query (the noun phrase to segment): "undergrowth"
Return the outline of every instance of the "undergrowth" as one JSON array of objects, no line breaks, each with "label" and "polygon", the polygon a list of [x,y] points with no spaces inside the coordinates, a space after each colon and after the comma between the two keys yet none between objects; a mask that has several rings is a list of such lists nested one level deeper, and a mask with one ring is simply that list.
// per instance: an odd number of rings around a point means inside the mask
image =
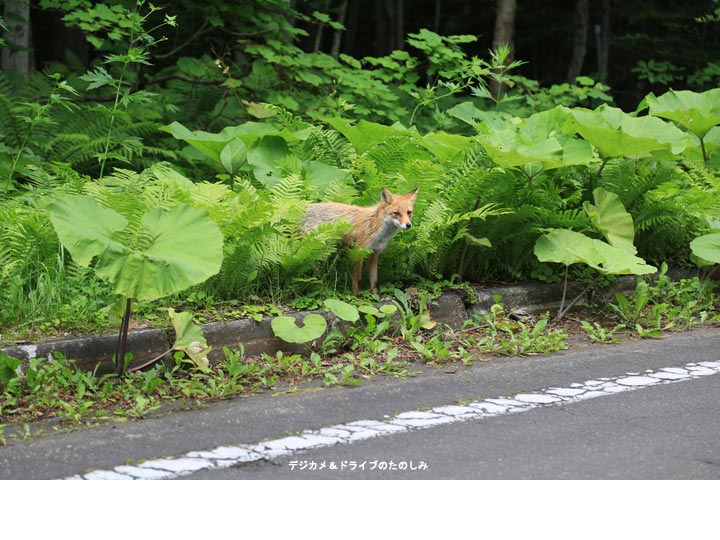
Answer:
[{"label": "undergrowth", "polygon": [[[524,356],[541,355],[565,349],[582,339],[605,345],[628,339],[660,338],[672,330],[686,330],[698,325],[715,325],[720,321],[713,284],[698,278],[669,280],[665,266],[655,280],[639,279],[635,291],[629,296],[619,295],[602,310],[593,305],[560,322],[546,314],[535,317],[505,309],[499,297],[487,313],[475,315],[457,330],[436,323],[429,317],[427,292],[411,297],[397,291],[393,303],[380,311],[366,303],[359,306],[360,319],[353,325],[335,328],[319,343],[307,344],[305,354],[279,352],[248,357],[243,351],[224,348],[222,356],[208,368],[200,368],[179,353],[165,362],[124,376],[102,375],[78,369],[74,361],[58,354],[50,361],[36,359],[23,366],[21,361],[0,354],[0,426],[0,443],[5,444],[46,431],[96,425],[103,422],[143,418],[173,409],[198,407],[218,400],[248,396],[259,392],[272,391],[280,393],[305,391],[325,386],[362,384],[379,376],[402,378],[419,375],[428,368],[457,369],[463,365],[489,361],[495,356]],[[261,316],[261,308],[248,306],[247,316]],[[56,420],[49,425],[36,422],[51,419]]]}]

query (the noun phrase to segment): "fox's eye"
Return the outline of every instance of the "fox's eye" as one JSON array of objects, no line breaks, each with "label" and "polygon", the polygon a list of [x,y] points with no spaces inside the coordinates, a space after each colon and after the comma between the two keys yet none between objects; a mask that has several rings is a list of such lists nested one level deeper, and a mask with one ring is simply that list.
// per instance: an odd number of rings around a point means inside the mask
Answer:
[{"label": "fox's eye", "polygon": [[395,217],[400,217],[401,215],[401,213],[396,211],[391,214]]},{"label": "fox's eye", "polygon": [[413,211],[408,211],[408,217],[411,217],[413,213]]}]

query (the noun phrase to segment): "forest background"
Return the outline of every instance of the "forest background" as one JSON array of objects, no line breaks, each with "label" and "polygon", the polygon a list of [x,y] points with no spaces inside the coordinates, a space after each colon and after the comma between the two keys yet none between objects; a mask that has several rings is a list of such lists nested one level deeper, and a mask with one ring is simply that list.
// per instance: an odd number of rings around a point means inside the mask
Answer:
[{"label": "forest background", "polygon": [[[609,232],[597,215],[609,207],[630,213],[629,252],[642,258],[626,273],[641,273],[638,264],[694,265],[690,241],[715,228],[720,200],[717,189],[720,59],[720,6],[717,0],[594,1],[322,0],[175,1],[171,2],[66,0],[5,0],[2,14],[0,94],[0,299],[0,328],[6,336],[26,336],[106,326],[112,304],[118,314],[131,298],[142,302],[170,296],[169,305],[211,308],[227,304],[244,316],[255,316],[253,302],[314,308],[328,291],[347,292],[348,260],[365,254],[336,244],[343,227],[329,227],[304,236],[297,227],[305,204],[318,199],[372,205],[384,185],[398,191],[420,188],[415,228],[395,239],[381,261],[381,280],[391,288],[427,280],[444,283],[563,279],[568,261],[533,256],[537,240],[552,230],[568,230],[607,240]],[[151,264],[158,253],[147,232],[167,231],[170,255],[179,268],[169,277]],[[155,276],[139,287],[135,276],[116,271],[126,254],[150,262],[135,271]],[[99,251],[67,251],[72,245],[90,245],[100,237],[115,249],[113,260],[103,262]],[[590,267],[573,265],[574,278],[590,279],[588,272],[610,273],[605,262]],[[200,235],[209,220],[221,231],[219,243]],[[693,110],[694,125],[674,115],[677,110]],[[188,268],[202,268],[201,276],[178,278]],[[96,230],[96,223],[115,223],[116,230]],[[661,97],[682,102],[671,106]]]}]

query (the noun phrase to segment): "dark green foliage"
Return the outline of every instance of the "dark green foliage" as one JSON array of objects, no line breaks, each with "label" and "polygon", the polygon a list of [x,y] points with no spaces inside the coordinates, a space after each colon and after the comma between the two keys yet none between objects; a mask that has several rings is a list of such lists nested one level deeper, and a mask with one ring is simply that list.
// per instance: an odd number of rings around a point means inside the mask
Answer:
[{"label": "dark green foliage", "polygon": [[[618,136],[609,160],[583,140],[565,118],[582,106],[586,139],[594,135],[601,114],[590,109],[612,102],[611,89],[589,77],[547,86],[518,75],[522,62],[509,62],[509,49],[472,54],[475,36],[441,36],[427,29],[409,33],[408,49],[359,59],[340,53],[336,58],[299,41],[319,24],[329,33],[339,27],[322,14],[304,15],[286,0],[247,3],[240,10],[215,0],[204,7],[182,1],[180,20],[190,21],[201,13],[212,15],[191,31],[218,39],[233,31],[235,50],[198,49],[178,33],[171,48],[161,35],[174,33],[175,19],[140,1],[135,11],[81,2],[67,3],[68,24],[81,25],[97,55],[84,75],[79,69],[53,64],[53,69],[21,82],[11,74],[0,73],[0,294],[4,304],[14,306],[1,315],[4,328],[30,328],[41,320],[61,319],[57,326],[80,324],[82,310],[95,314],[111,297],[108,287],[72,263],[49,225],[47,206],[63,194],[91,195],[98,205],[113,209],[134,223],[154,207],[167,209],[182,203],[207,210],[224,235],[224,259],[219,273],[193,291],[194,297],[216,300],[292,302],[300,294],[319,294],[323,288],[346,290],[351,260],[359,251],[339,242],[348,224],[327,225],[304,235],[299,227],[306,203],[322,200],[361,205],[377,204],[383,186],[401,194],[419,187],[412,230],[398,233],[380,257],[380,282],[408,285],[422,278],[487,282],[525,279],[558,280],[564,271],[556,264],[542,263],[532,254],[536,240],[552,228],[594,234],[583,204],[601,187],[618,196],[633,218],[638,255],[654,265],[666,260],[682,266],[690,263],[689,241],[707,230],[706,219],[718,219],[720,199],[717,173],[718,128],[710,114],[703,147],[680,131],[672,145],[654,144],[663,135],[648,128],[638,135],[608,124],[612,114],[624,126],[645,124],[671,129],[669,120],[642,121],[617,109],[603,108],[601,139]],[[652,150],[627,156],[623,141],[648,139]],[[129,243],[140,241],[141,228],[131,226],[118,234]],[[507,87],[505,94],[490,93],[490,78],[499,77]],[[210,149],[188,145],[205,137]],[[91,325],[104,317],[85,314]],[[715,94],[705,96],[711,108]],[[523,133],[522,145],[513,136]]]}]

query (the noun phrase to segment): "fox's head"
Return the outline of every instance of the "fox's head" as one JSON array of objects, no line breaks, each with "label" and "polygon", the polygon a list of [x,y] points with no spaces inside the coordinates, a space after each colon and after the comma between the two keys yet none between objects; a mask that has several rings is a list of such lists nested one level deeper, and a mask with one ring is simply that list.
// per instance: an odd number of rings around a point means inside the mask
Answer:
[{"label": "fox's head", "polygon": [[394,194],[384,187],[381,191],[381,203],[383,207],[384,215],[384,220],[392,222],[398,229],[409,229],[412,225],[412,217],[414,204],[419,188],[417,188],[404,195],[398,195]]}]

